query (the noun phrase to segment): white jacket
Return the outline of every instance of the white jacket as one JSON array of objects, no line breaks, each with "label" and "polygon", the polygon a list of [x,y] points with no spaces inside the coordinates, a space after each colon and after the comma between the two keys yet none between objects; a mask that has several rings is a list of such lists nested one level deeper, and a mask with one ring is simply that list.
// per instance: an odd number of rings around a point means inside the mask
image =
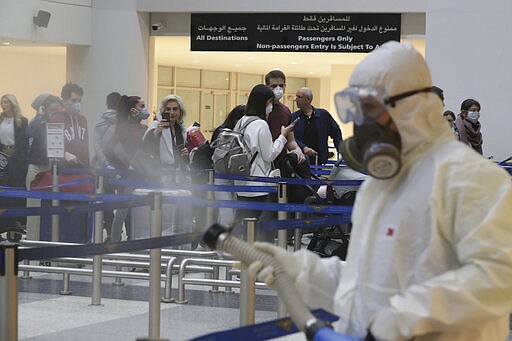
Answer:
[{"label": "white jacket", "polygon": [[[509,332],[509,314],[512,309],[512,178],[499,167],[456,140],[442,116],[442,104],[434,93],[423,93],[398,101],[396,107],[388,109],[401,134],[403,167],[397,176],[388,180],[368,179],[358,193],[352,217],[353,226],[346,263],[333,258],[322,259],[307,251],[298,252],[304,268],[295,283],[311,306],[327,308],[341,317],[335,327],[338,332],[364,338],[369,327],[377,340],[426,340],[475,341],[506,340]],[[410,45],[393,42],[386,44],[366,57],[356,68],[350,80],[351,85],[382,85],[391,96],[431,85],[430,73],[423,59]]]},{"label": "white jacket", "polygon": [[[273,142],[269,126],[267,122],[261,118],[248,124],[244,133],[244,139],[252,154],[258,152],[251,166],[250,176],[255,176],[268,177],[272,167],[272,162],[281,152],[287,141],[285,137],[281,135]],[[235,181],[235,185],[258,186],[271,186],[272,183],[257,182],[251,181],[239,181]],[[265,192],[238,192],[238,195],[248,197],[262,196],[269,193]],[[243,116],[237,123],[235,130],[246,122],[251,117]]]},{"label": "white jacket", "polygon": [[[170,129],[163,129],[161,133],[159,141],[160,161],[163,165],[174,165],[176,156],[174,154],[173,145],[176,144],[176,138],[173,139]],[[150,123],[142,139],[145,140],[148,134],[153,132],[156,128],[160,122],[162,118],[160,112],[157,116],[157,119]],[[186,142],[186,130],[184,127],[183,122],[176,122],[176,124],[181,126],[181,132],[183,141]]]}]

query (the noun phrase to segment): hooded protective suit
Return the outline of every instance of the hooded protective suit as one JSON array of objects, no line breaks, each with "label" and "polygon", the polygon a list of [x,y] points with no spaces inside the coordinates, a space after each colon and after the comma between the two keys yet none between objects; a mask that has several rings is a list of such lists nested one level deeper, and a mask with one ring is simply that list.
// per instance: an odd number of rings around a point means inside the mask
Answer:
[{"label": "hooded protective suit", "polygon": [[[442,103],[434,93],[421,93],[398,101],[395,107],[388,110],[402,138],[402,169],[395,177],[385,180],[370,179],[364,182],[358,193],[352,217],[353,227],[346,263],[335,258],[324,259],[304,250],[294,255],[303,265],[295,283],[311,307],[322,307],[340,315],[340,320],[335,327],[339,332],[364,338],[369,328],[377,340],[506,340],[508,333],[508,316],[512,307],[512,180],[506,172],[455,139],[449,127],[442,119]],[[350,79],[350,86],[381,86],[391,96],[408,91],[431,86],[430,72],[422,56],[409,45],[390,41],[371,53],[356,67]]]}]

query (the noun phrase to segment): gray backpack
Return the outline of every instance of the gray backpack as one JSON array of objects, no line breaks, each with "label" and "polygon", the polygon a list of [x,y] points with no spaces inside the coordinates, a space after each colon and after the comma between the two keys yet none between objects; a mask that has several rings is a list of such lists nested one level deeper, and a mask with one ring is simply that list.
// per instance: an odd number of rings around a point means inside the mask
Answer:
[{"label": "gray backpack", "polygon": [[238,130],[232,129],[224,128],[210,146],[213,150],[212,160],[213,162],[213,170],[217,173],[240,175],[250,175],[250,171],[251,165],[257,154],[257,152],[252,155],[249,148],[244,140],[244,134],[245,130],[249,124],[261,118],[252,115],[251,116]]}]

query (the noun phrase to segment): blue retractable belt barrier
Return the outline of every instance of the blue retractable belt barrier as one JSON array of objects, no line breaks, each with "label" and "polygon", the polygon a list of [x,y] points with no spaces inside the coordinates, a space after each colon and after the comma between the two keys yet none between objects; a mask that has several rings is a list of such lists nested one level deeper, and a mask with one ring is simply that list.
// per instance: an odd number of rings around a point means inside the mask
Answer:
[{"label": "blue retractable belt barrier", "polygon": [[82,257],[116,253],[137,251],[149,249],[161,248],[186,244],[196,241],[201,237],[198,233],[184,233],[174,235],[159,237],[126,241],[113,243],[74,245],[36,247],[18,250],[18,261],[27,260],[43,260],[55,258],[70,257]]},{"label": "blue retractable belt barrier", "polygon": [[[253,341],[266,340],[283,336],[299,332],[297,328],[290,318],[282,318],[276,320],[224,331],[209,334],[192,339],[191,341],[215,341],[236,340]],[[338,317],[322,309],[317,309],[312,311],[314,316],[324,321],[333,322],[338,320]]]}]

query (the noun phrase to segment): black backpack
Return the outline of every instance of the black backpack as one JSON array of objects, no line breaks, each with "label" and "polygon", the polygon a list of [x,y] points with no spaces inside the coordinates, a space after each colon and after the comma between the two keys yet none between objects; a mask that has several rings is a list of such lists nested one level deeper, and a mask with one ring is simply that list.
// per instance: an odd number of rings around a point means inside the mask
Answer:
[{"label": "black backpack", "polygon": [[190,165],[192,169],[200,170],[211,169],[213,168],[212,156],[214,151],[211,147],[209,142],[207,141],[198,147],[192,149],[190,153],[191,157]]}]

